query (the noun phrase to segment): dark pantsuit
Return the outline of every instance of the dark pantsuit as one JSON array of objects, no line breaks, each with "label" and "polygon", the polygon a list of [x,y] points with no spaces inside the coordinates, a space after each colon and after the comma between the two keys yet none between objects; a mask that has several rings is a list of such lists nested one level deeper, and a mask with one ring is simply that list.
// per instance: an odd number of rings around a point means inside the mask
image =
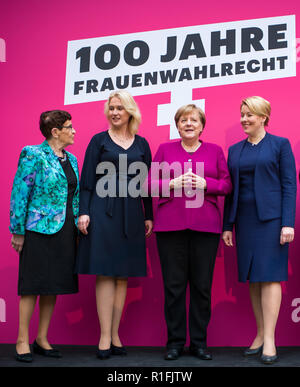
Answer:
[{"label": "dark pantsuit", "polygon": [[190,338],[190,346],[206,348],[206,334],[211,312],[211,290],[214,266],[216,257],[220,234],[201,232],[190,230],[181,230],[183,231],[160,232],[156,233],[164,284],[165,298],[165,316],[168,333],[167,348],[181,348],[185,345],[186,339],[186,287],[189,282],[190,290],[189,326]]}]

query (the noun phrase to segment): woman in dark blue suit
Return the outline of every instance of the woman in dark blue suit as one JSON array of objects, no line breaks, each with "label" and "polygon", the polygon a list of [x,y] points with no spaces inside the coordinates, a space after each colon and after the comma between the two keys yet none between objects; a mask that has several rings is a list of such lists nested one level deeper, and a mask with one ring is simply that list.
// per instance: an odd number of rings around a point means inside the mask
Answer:
[{"label": "woman in dark blue suit", "polygon": [[223,240],[227,246],[233,246],[232,237],[233,226],[235,226],[236,244],[237,249],[239,281],[245,282],[249,279],[250,296],[257,325],[257,335],[252,344],[243,354],[248,356],[262,353],[261,360],[266,364],[271,364],[277,360],[275,341],[275,330],[281,302],[281,281],[286,281],[288,277],[288,242],[293,242],[296,200],[296,173],[294,156],[288,139],[267,133],[265,128],[268,124],[271,109],[269,102],[260,97],[250,97],[242,101],[241,108],[241,124],[248,138],[230,147],[228,157],[228,165],[233,185],[233,193],[226,198],[224,214]]}]

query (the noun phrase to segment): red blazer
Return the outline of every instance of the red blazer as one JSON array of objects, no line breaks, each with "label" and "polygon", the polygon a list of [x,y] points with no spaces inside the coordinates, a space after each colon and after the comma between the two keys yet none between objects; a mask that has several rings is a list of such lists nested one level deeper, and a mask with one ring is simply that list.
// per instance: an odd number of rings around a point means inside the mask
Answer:
[{"label": "red blazer", "polygon": [[[232,188],[230,177],[223,151],[220,146],[210,143],[203,142],[196,152],[190,154],[184,150],[179,139],[178,141],[161,144],[153,160],[148,179],[148,189],[152,191],[152,196],[158,196],[159,198],[154,224],[154,231],[172,231],[188,229],[205,232],[221,233],[222,229],[222,224],[221,213],[218,203],[217,197],[226,195],[231,192]],[[194,208],[187,208],[192,202],[193,198],[188,196],[188,190],[181,190],[181,197],[177,197],[174,190],[168,192],[168,188],[170,180],[179,175],[186,172],[190,167],[195,174],[201,162],[204,167],[204,177],[207,183],[207,188],[204,193],[204,200],[202,206],[197,206]],[[170,176],[163,176],[171,163],[182,170],[177,173],[170,169]],[[157,173],[157,166],[158,162],[162,166],[162,170],[160,174]],[[168,163],[163,166],[163,162]]]}]

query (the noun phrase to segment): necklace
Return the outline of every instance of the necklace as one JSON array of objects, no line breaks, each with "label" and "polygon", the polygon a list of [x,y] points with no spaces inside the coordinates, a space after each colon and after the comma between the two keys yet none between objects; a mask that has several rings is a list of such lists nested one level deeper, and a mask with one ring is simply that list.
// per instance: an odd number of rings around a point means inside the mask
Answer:
[{"label": "necklace", "polygon": [[56,156],[60,159],[59,160],[63,162],[66,161],[67,156],[66,152],[63,151],[63,156]]},{"label": "necklace", "polygon": [[128,142],[130,139],[130,141],[132,140],[132,136],[128,136],[127,138],[125,137],[126,138],[121,138],[112,131],[112,129],[109,129],[109,133],[119,141],[122,143]]},{"label": "necklace", "polygon": [[265,137],[266,133],[265,132],[264,134],[254,141],[251,141],[249,136],[247,140],[252,146],[258,145],[257,144]]},{"label": "necklace", "polygon": [[196,151],[201,145],[201,143],[199,140],[197,144],[191,147],[189,147],[182,142],[184,141],[181,141],[181,144],[185,151],[186,150],[187,152],[191,152],[191,153]]}]

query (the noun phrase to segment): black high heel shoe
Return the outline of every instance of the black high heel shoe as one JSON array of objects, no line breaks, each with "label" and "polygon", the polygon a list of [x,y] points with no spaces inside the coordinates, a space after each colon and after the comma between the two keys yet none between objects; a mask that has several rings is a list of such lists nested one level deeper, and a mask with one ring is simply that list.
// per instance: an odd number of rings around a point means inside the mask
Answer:
[{"label": "black high heel shoe", "polygon": [[253,349],[248,348],[243,352],[243,356],[247,357],[252,356],[258,355],[261,354],[263,347],[263,343],[260,347]]},{"label": "black high heel shoe", "polygon": [[271,356],[269,355],[264,355],[262,352],[261,359],[262,363],[268,365],[274,364],[277,360],[278,362],[278,356],[276,352],[276,354]]},{"label": "black high heel shoe", "polygon": [[112,352],[110,347],[109,349],[102,350],[100,349],[97,350],[97,355],[96,353],[98,359],[104,360],[110,358]]},{"label": "black high heel shoe", "polygon": [[111,352],[111,354],[114,355],[121,356],[125,356],[127,355],[127,351],[125,347],[123,345],[122,347],[116,346],[111,343],[111,348],[110,346]]},{"label": "black high heel shoe", "polygon": [[15,359],[20,362],[22,362],[29,363],[33,361],[33,357],[31,352],[23,354],[18,354],[16,350],[15,353]]},{"label": "black high heel shoe", "polygon": [[62,356],[62,354],[56,349],[45,349],[40,346],[35,340],[33,344],[33,352],[40,355],[47,357],[57,358],[61,358]]}]

